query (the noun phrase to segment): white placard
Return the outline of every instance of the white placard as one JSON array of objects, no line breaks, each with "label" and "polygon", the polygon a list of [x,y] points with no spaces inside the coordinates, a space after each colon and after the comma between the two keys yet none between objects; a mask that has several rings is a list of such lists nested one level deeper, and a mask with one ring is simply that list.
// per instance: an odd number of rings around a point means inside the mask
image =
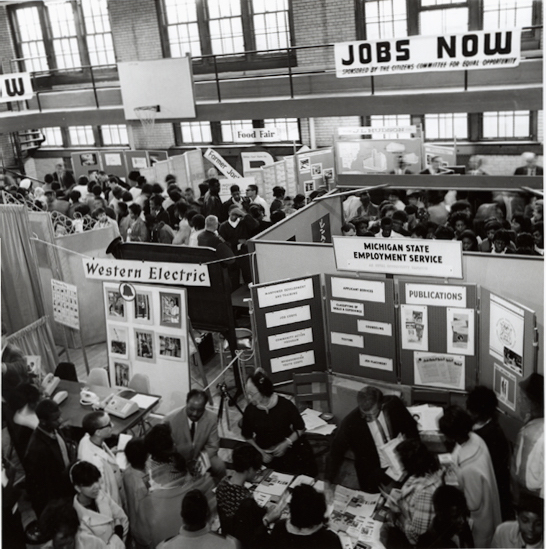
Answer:
[{"label": "white placard", "polygon": [[23,73],[13,73],[0,75],[0,103],[28,100],[33,98],[34,93],[29,72],[25,72]]},{"label": "white placard", "polygon": [[477,70],[504,67],[517,67],[520,62],[521,29],[499,29],[490,31],[473,31],[457,34],[443,34],[439,36],[426,36],[420,35],[388,39],[346,42],[335,44],[335,55],[336,77],[342,78],[372,75],[417,73],[434,71]]},{"label": "white placard", "polygon": [[271,372],[275,373],[307,366],[311,366],[315,364],[314,350],[308,351],[271,359]]},{"label": "white placard", "polygon": [[363,354],[359,354],[359,365],[363,367],[373,368],[375,369],[387,371],[393,371],[393,363],[392,359],[383,357],[379,357],[370,355]]},{"label": "white placard", "polygon": [[77,287],[55,279],[51,279],[52,289],[53,313],[55,321],[74,329],[80,330],[79,313]]},{"label": "white placard", "polygon": [[332,313],[344,314],[358,316],[364,316],[364,304],[362,303],[350,302],[334,300],[330,300],[331,310]]},{"label": "white placard", "polygon": [[195,263],[166,263],[129,260],[91,259],[82,258],[84,271],[86,278],[108,281],[117,281],[147,283],[160,283],[169,285],[202,286],[210,287],[208,266]]},{"label": "white placard", "polygon": [[490,301],[490,343],[489,341],[490,354],[502,361],[505,366],[522,376],[523,354],[524,322],[524,310],[499,297],[492,294]]},{"label": "white placard", "polygon": [[370,127],[372,126],[364,127],[340,127],[337,129],[338,135],[369,135],[389,133],[416,133],[417,129],[416,125],[409,125],[407,126],[392,126]]},{"label": "white placard", "polygon": [[426,306],[412,305],[404,305],[400,305],[401,315],[402,348],[407,350],[428,351],[428,310]]},{"label": "white placard", "polygon": [[117,153],[106,153],[104,154],[105,164],[108,166],[122,166],[122,159],[121,154]]},{"label": "white placard", "polygon": [[269,349],[272,351],[303,344],[312,343],[313,339],[312,328],[306,328],[304,329],[268,336]]},{"label": "white placard", "polygon": [[345,278],[341,278],[331,277],[332,297],[384,303],[385,301],[385,283],[378,281],[364,280]]},{"label": "white placard", "polygon": [[418,385],[440,387],[455,389],[464,390],[465,386],[465,357],[461,355],[452,355],[436,353],[415,352],[414,355],[414,383]]},{"label": "white placard", "polygon": [[210,148],[204,153],[203,157],[210,161],[219,171],[229,179],[237,179],[242,177],[219,153]]},{"label": "white placard", "polygon": [[405,284],[405,290],[406,304],[412,304],[450,307],[458,307],[465,308],[467,305],[467,294],[465,286],[438,285],[416,284]]},{"label": "white placard", "polygon": [[354,334],[341,333],[337,332],[331,332],[331,340],[332,344],[361,348],[364,348],[364,340],[363,336],[358,335]]},{"label": "white placard", "polygon": [[277,128],[255,128],[251,130],[240,129],[235,132],[234,139],[235,142],[276,142],[281,141],[278,130]]},{"label": "white placard", "polygon": [[268,313],[265,314],[266,327],[271,328],[288,324],[310,320],[311,316],[310,305],[304,305],[306,306],[296,307]]},{"label": "white placard", "polygon": [[392,336],[392,324],[380,322],[358,319],[358,332],[388,336]]},{"label": "white placard", "polygon": [[257,288],[259,308],[262,308],[294,302],[314,298],[312,278],[307,278],[299,280],[281,283]]},{"label": "white placard", "polygon": [[447,318],[447,352],[453,354],[461,354],[469,356],[474,356],[474,319],[475,311],[471,309],[447,308],[446,312]]},{"label": "white placard", "polygon": [[437,277],[444,278],[463,278],[462,271],[462,242],[456,241],[404,239],[369,237],[352,238],[335,236],[333,238],[336,266],[339,271],[369,272],[374,273]]}]

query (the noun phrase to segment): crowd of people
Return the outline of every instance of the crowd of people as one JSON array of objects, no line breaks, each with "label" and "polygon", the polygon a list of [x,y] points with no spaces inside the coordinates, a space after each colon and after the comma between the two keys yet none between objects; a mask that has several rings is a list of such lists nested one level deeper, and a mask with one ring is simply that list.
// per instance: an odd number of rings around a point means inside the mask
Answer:
[{"label": "crowd of people", "polygon": [[[334,501],[334,484],[350,449],[360,490],[384,495],[388,510],[380,533],[385,549],[408,548],[489,547],[543,547],[544,413],[543,376],[534,373],[520,383],[526,419],[512,450],[497,418],[497,397],[492,390],[480,385],[469,391],[465,408],[448,405],[438,423],[449,459],[440,461],[420,436],[417,423],[400,398],[369,385],[358,391],[356,408],[343,419],[332,442],[324,472],[324,492],[305,484],[295,487],[278,505],[260,507],[249,488],[265,466],[284,473],[318,478],[319,470],[299,411],[289,398],[277,393],[270,379],[259,369],[246,382],[247,401],[240,429],[245,441],[235,445],[229,466],[220,457],[217,418],[207,407],[208,395],[197,388],[188,392],[185,406],[172,412],[118,450],[110,416],[103,410],[89,412],[83,419],[81,429],[66,427],[61,408],[53,399],[45,397],[24,368],[16,348],[3,355],[3,475],[3,509],[4,541],[10,548],[19,549],[29,542],[57,549],[133,548],[138,549],[236,548],[243,549],[295,548],[342,549],[341,539],[329,528],[328,505]],[[395,451],[404,471],[403,479],[391,479],[382,446],[399,438]],[[29,501],[34,521],[23,521],[15,503]]]}]

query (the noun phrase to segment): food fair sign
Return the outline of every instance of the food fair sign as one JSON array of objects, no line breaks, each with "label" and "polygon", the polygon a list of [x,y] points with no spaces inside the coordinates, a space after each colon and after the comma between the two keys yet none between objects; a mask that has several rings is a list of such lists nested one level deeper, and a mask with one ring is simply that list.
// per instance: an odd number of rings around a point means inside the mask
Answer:
[{"label": "food fair sign", "polygon": [[521,28],[496,31],[474,31],[461,34],[434,36],[414,36],[398,39],[347,42],[335,44],[335,55],[336,77],[341,78],[372,75],[415,73],[433,71],[467,70],[512,67],[519,66],[520,60]]},{"label": "food fair sign", "polygon": [[463,278],[462,269],[462,243],[457,241],[375,238],[351,237],[339,237],[334,236],[333,240],[335,257],[337,269],[341,271],[371,272],[376,273],[447,278]]},{"label": "food fair sign", "polygon": [[119,261],[106,259],[92,259],[82,258],[83,267],[86,278],[110,281],[116,281],[142,283],[158,283],[172,285],[196,286],[211,287],[207,265],[188,263],[174,263],[148,262],[128,260]]}]

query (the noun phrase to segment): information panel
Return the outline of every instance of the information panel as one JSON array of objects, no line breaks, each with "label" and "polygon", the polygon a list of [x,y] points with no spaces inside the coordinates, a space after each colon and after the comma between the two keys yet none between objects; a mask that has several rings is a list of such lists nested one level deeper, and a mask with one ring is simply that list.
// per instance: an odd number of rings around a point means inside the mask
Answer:
[{"label": "information panel", "polygon": [[476,319],[477,289],[475,285],[462,285],[417,283],[400,280],[399,285],[399,295],[400,303],[398,319],[401,373],[401,380],[403,384],[463,391],[476,385],[477,365]]},{"label": "information panel", "polygon": [[393,382],[397,382],[396,359],[394,284],[392,280],[383,280],[361,279],[326,275],[326,314],[332,371],[350,375]]},{"label": "information panel", "polygon": [[307,277],[286,280],[273,283],[251,286],[251,293],[254,305],[258,347],[261,365],[271,376],[274,383],[291,381],[293,373],[302,373],[316,371],[323,371],[327,370],[323,314],[322,310],[320,274]]}]

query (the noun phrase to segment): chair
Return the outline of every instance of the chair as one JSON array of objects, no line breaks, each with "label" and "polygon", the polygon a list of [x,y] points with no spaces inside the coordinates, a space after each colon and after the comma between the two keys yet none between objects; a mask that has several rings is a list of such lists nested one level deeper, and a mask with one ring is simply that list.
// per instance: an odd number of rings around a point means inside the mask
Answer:
[{"label": "chair", "polygon": [[149,378],[146,374],[135,373],[131,378],[128,383],[128,388],[134,390],[135,392],[148,394],[151,392],[150,387],[150,383]]},{"label": "chair", "polygon": [[95,385],[107,387],[110,387],[110,384],[108,376],[108,372],[103,368],[92,368],[90,371],[86,382],[90,385]]},{"label": "chair", "polygon": [[62,362],[57,365],[54,374],[55,376],[60,378],[60,379],[69,381],[78,382],[79,381],[77,376],[76,369],[74,363],[68,362]]},{"label": "chair", "polygon": [[330,412],[331,410],[328,373],[324,372],[315,372],[311,373],[293,374],[293,388],[296,407],[301,411],[305,408],[314,408],[314,403],[321,403],[322,405],[316,408],[323,412]]}]

